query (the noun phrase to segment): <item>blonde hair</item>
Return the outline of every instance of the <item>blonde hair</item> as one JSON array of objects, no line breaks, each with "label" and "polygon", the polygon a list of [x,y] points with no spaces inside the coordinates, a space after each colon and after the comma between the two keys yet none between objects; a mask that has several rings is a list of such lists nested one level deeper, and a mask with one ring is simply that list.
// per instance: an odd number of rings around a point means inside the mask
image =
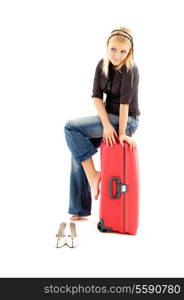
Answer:
[{"label": "blonde hair", "polygon": [[[111,35],[114,35],[115,36],[112,37],[118,41],[123,43],[128,41],[130,43],[131,47],[128,55],[126,59],[122,64],[117,67],[114,68],[117,70],[118,70],[125,64],[127,68],[128,71],[132,71],[133,67],[134,67],[133,54],[133,37],[132,32],[129,28],[122,26],[124,27],[119,27],[114,29],[109,36],[106,42],[106,46],[107,48],[109,41],[109,37],[110,39]],[[106,55],[106,58],[103,59],[102,70],[106,77],[108,76],[108,73],[110,61]],[[130,35],[132,38],[132,44],[130,40],[130,39]],[[121,34],[125,35],[124,36],[120,35]],[[115,35],[113,34],[117,34],[119,35]],[[127,33],[127,34],[125,33],[126,31]]]}]

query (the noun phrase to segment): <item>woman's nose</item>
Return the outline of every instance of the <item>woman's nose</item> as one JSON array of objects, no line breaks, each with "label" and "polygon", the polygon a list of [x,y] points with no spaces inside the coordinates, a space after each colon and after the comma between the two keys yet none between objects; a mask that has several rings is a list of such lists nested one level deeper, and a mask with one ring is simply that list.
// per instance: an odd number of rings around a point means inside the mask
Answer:
[{"label": "woman's nose", "polygon": [[120,53],[116,53],[114,57],[117,59],[120,59],[122,56],[121,51]]}]

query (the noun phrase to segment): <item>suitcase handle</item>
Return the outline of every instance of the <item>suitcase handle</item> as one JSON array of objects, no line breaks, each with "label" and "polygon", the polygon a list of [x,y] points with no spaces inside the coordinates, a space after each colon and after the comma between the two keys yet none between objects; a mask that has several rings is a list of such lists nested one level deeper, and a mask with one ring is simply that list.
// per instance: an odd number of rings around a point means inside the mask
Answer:
[{"label": "suitcase handle", "polygon": [[[123,184],[121,183],[121,179],[118,177],[112,177],[114,176],[110,177],[109,182],[109,194],[111,199],[115,199],[120,198],[120,197],[122,193],[126,193],[128,189],[128,188],[127,184]],[[117,195],[113,196],[112,188],[113,184],[113,180],[116,180],[116,194]]]}]

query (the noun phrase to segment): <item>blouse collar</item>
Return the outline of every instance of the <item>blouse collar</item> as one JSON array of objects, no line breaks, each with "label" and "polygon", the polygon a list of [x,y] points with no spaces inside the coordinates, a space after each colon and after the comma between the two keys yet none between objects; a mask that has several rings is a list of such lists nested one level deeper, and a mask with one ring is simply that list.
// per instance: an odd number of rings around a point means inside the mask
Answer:
[{"label": "blouse collar", "polygon": [[124,69],[126,69],[126,65],[124,64],[122,65],[120,69],[116,70],[116,69],[110,61],[109,64],[109,71],[111,71],[123,73]]}]

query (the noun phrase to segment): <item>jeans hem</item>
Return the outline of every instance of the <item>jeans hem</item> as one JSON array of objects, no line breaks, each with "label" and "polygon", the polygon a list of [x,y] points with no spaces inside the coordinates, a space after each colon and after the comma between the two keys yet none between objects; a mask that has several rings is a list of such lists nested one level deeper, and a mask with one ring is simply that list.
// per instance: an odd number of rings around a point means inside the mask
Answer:
[{"label": "jeans hem", "polygon": [[68,213],[76,216],[87,216],[91,215],[91,212],[75,213],[70,212],[72,211],[68,211]]},{"label": "jeans hem", "polygon": [[76,159],[76,161],[80,163],[86,160],[99,151],[95,149],[96,150],[92,150],[86,154],[81,158],[80,159]]}]

